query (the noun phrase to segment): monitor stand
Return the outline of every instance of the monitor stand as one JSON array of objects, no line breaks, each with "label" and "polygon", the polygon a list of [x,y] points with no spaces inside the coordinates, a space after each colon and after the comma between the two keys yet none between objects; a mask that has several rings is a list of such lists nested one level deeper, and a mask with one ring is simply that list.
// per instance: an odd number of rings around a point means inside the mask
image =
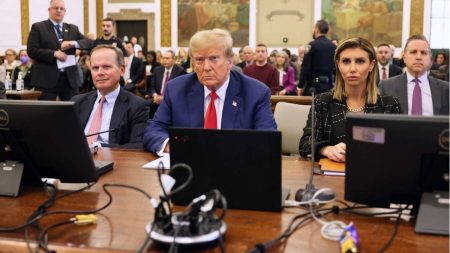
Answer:
[{"label": "monitor stand", "polygon": [[418,233],[423,233],[445,235],[449,235],[449,192],[440,191],[436,192],[424,192],[422,196],[416,223],[415,230]]},{"label": "monitor stand", "polygon": [[0,145],[4,150],[4,157],[0,157],[0,168],[0,195],[5,196],[18,197],[21,185],[42,186],[43,183],[39,174],[28,155],[24,146],[16,139],[8,128],[0,128]]}]

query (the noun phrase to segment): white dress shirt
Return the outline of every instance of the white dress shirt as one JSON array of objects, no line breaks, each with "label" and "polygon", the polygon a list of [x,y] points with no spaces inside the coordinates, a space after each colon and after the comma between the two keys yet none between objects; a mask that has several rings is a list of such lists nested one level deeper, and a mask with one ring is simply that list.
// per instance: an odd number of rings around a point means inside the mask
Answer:
[{"label": "white dress shirt", "polygon": [[[106,131],[110,129],[110,124],[113,111],[115,103],[120,91],[120,84],[116,89],[105,96],[105,101],[103,105],[102,112],[102,122],[100,131]],[[85,127],[84,131],[86,135],[88,134],[90,127],[92,121],[100,101],[101,95],[97,89],[97,98],[92,109],[89,119]],[[97,142],[108,144],[109,142],[109,132],[106,132],[99,135]]]},{"label": "white dress shirt", "polygon": [[[432,116],[434,115],[433,110],[433,105],[431,91],[430,87],[427,73],[424,74],[418,78],[419,80],[419,85],[421,89],[422,105],[422,115],[427,116]],[[408,71],[406,71],[407,79],[407,84],[408,106],[408,115],[411,115],[412,107],[412,100],[413,92],[415,85],[415,80],[414,82],[415,77],[411,75]]]},{"label": "white dress shirt", "polygon": [[[226,95],[227,88],[229,83],[230,78],[229,75],[227,79],[224,83],[218,90],[216,90],[217,97],[214,103],[216,111],[217,119],[217,129],[221,129],[221,122],[224,103]],[[204,87],[204,118],[206,115],[207,109],[209,105],[211,99],[209,95],[210,95],[211,91],[205,86]]]}]

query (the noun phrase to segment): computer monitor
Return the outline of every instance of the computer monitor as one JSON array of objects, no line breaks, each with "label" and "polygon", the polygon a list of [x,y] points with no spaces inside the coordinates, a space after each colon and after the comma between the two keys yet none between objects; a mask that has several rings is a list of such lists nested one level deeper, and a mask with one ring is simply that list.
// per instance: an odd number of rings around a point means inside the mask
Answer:
[{"label": "computer monitor", "polygon": [[0,161],[15,160],[25,165],[24,172],[24,180],[34,180],[42,178],[55,178],[67,183],[77,183],[96,182],[98,179],[91,153],[78,117],[74,108],[74,102],[7,100],[0,100]]},{"label": "computer monitor", "polygon": [[449,116],[422,117],[418,116],[379,114],[348,114],[347,118],[346,131],[346,165],[345,188],[345,200],[377,207],[387,207],[392,203],[417,205],[420,201],[422,191],[439,190],[448,190],[448,179],[449,163],[448,159],[449,143]]}]

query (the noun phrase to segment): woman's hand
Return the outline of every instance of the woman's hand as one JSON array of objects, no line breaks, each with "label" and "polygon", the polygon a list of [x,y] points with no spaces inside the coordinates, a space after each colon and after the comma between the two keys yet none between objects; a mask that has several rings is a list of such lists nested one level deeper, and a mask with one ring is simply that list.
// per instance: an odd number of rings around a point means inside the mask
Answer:
[{"label": "woman's hand", "polygon": [[345,162],[346,146],[346,144],[341,142],[342,143],[339,143],[334,146],[327,146],[321,149],[320,152],[321,154],[325,156],[329,159],[336,162]]}]

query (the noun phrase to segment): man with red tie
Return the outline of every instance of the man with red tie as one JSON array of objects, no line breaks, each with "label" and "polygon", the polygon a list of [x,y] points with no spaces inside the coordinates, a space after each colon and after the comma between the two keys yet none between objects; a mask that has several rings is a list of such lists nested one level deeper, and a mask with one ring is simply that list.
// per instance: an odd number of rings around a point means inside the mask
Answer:
[{"label": "man with red tie", "polygon": [[190,40],[190,50],[191,58],[195,71],[190,74],[184,75],[168,82],[164,92],[164,97],[155,116],[145,131],[143,140],[145,149],[155,154],[160,154],[164,151],[169,153],[168,134],[168,128],[172,126],[181,127],[220,129],[258,129],[275,130],[276,126],[271,109],[270,98],[270,91],[266,85],[252,78],[231,70],[233,64],[232,37],[227,31],[218,29],[197,32]]},{"label": "man with red tie", "polygon": [[402,74],[403,72],[401,68],[391,63],[389,63],[392,57],[392,51],[388,43],[382,43],[377,46],[377,56],[376,54],[378,65],[378,76],[376,76],[377,80],[377,85],[380,81],[381,80],[385,80],[392,77]]},{"label": "man with red tie", "polygon": [[149,95],[151,96],[150,113],[150,118],[152,118],[163,98],[165,86],[166,86],[168,81],[181,75],[187,74],[182,67],[175,64],[175,54],[173,50],[168,50],[162,54],[162,65],[155,68],[149,87]]}]

